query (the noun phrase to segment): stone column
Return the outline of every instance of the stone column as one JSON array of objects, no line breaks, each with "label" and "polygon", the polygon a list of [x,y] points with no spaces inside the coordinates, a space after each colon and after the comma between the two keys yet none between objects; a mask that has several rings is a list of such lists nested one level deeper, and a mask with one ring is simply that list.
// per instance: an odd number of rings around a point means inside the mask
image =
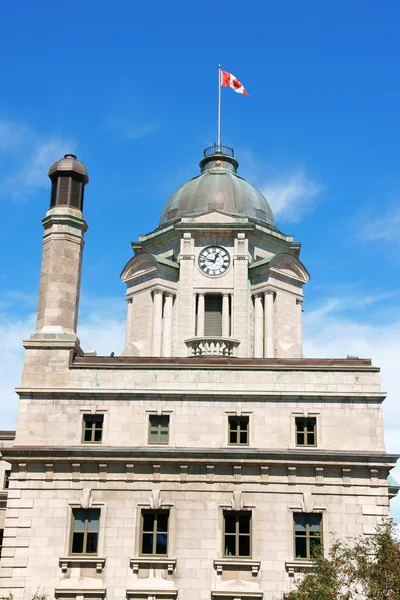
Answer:
[{"label": "stone column", "polygon": [[159,357],[161,354],[161,347],[162,325],[162,310],[163,294],[161,290],[155,290],[153,293],[153,325],[152,348],[152,356]]},{"label": "stone column", "polygon": [[193,301],[192,320],[192,337],[195,337],[196,335],[196,307],[197,293],[194,293],[193,296]]},{"label": "stone column", "polygon": [[131,297],[127,299],[127,315],[126,336],[126,347],[127,349],[130,343],[131,333],[132,316],[133,308],[133,298]]},{"label": "stone column", "polygon": [[229,337],[230,331],[229,305],[229,294],[225,293],[222,296],[222,337],[226,337],[225,338]]},{"label": "stone column", "polygon": [[254,358],[263,358],[263,317],[262,298],[262,294],[257,294],[254,301],[255,303],[254,331]]},{"label": "stone column", "polygon": [[198,295],[197,318],[197,337],[203,337],[204,335],[204,331],[205,309],[205,297],[204,293],[199,293]]},{"label": "stone column", "polygon": [[264,293],[264,358],[274,358],[274,300],[274,292],[269,290]]},{"label": "stone column", "polygon": [[303,356],[302,345],[302,300],[298,299],[296,300],[297,306],[297,340],[300,352],[301,352],[301,356]]},{"label": "stone column", "polygon": [[172,317],[173,295],[169,293],[165,294],[164,310],[163,329],[162,352],[163,357],[170,357],[172,349]]}]

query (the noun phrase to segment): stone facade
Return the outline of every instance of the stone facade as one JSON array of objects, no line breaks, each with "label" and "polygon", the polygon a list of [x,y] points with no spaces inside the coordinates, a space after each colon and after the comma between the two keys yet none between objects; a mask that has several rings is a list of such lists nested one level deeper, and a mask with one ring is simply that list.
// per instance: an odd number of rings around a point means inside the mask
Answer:
[{"label": "stone facade", "polygon": [[[174,198],[173,219],[133,244],[134,254],[120,274],[127,285],[127,330],[125,347],[120,356],[104,357],[83,353],[76,332],[84,232],[87,227],[77,200],[60,196],[59,178],[88,182],[85,167],[70,155],[52,167],[52,205],[44,221],[45,231],[37,329],[25,344],[25,357],[15,442],[2,450],[11,468],[0,571],[0,585],[4,593],[28,600],[38,588],[59,599],[216,600],[248,600],[282,598],[298,576],[312,567],[311,552],[316,543],[325,553],[336,536],[372,534],[377,523],[389,513],[388,474],[397,457],[385,453],[379,371],[368,359],[311,359],[302,357],[302,289],[310,277],[299,259],[300,246],[269,222],[243,216],[235,204],[211,198],[194,216],[180,214]],[[206,160],[217,193],[226,169],[216,156]],[[271,214],[268,210],[254,209],[254,215]],[[224,269],[217,266],[227,252]],[[228,169],[238,164],[228,157]]]}]

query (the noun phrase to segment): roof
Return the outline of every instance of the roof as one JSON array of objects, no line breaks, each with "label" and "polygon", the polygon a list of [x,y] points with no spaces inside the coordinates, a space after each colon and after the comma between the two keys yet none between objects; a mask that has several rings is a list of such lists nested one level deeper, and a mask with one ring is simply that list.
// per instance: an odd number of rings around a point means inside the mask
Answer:
[{"label": "roof", "polygon": [[253,185],[236,174],[236,169],[238,164],[236,160],[219,154],[204,158],[200,164],[202,171],[200,175],[183,184],[168,200],[161,215],[160,226],[183,217],[197,216],[212,211],[218,211],[230,216],[241,218],[245,217],[253,219],[264,224],[275,227],[275,220],[271,209],[263,194]]}]

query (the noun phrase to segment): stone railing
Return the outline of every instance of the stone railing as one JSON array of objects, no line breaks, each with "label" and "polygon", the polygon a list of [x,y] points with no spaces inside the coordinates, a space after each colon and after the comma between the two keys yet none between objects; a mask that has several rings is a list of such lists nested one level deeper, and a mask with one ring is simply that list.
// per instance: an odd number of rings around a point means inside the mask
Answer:
[{"label": "stone railing", "polygon": [[205,337],[196,337],[185,340],[185,343],[190,350],[190,355],[195,356],[223,356],[230,357],[235,356],[236,350],[240,343],[237,339],[209,336]]}]

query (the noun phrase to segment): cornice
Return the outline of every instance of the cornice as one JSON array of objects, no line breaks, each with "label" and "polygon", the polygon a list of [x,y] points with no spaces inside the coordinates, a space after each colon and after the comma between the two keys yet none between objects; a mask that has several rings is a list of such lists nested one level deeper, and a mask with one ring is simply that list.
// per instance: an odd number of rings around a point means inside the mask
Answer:
[{"label": "cornice", "polygon": [[238,460],[243,464],[272,464],[325,465],[374,466],[392,468],[398,459],[398,455],[381,452],[328,451],[318,450],[312,450],[308,451],[292,449],[286,450],[281,449],[277,450],[243,449],[236,450],[218,449],[169,448],[157,449],[146,447],[96,447],[84,448],[80,446],[15,446],[4,449],[3,455],[6,460],[19,460],[23,459],[27,461],[43,460],[62,461],[70,460],[79,461],[107,460],[112,463],[128,459],[146,463],[154,461],[161,462],[178,462],[193,461],[197,463],[232,464],[238,464]]},{"label": "cornice", "polygon": [[75,356],[70,368],[79,368],[144,369],[208,369],[212,369],[266,371],[356,371],[380,372],[380,368],[372,366],[370,359],[348,358],[344,359],[284,358],[263,358],[257,359],[251,358],[215,357],[177,357],[167,358],[116,356],[112,357],[106,356]]},{"label": "cornice", "polygon": [[386,392],[332,392],[266,391],[262,389],[262,383],[259,390],[225,389],[221,391],[213,390],[187,390],[168,388],[161,390],[156,388],[136,389],[127,388],[127,389],[72,388],[49,387],[45,388],[21,387],[15,388],[15,392],[22,398],[58,398],[79,399],[88,398],[121,399],[125,398],[130,400],[136,398],[150,397],[154,399],[167,399],[167,397],[178,397],[182,399],[192,398],[209,400],[214,397],[230,400],[234,397],[239,397],[242,401],[258,399],[267,401],[269,399],[274,401],[278,399],[285,401],[308,401],[313,400],[339,402],[348,400],[354,403],[359,402],[383,402],[386,397]]}]

